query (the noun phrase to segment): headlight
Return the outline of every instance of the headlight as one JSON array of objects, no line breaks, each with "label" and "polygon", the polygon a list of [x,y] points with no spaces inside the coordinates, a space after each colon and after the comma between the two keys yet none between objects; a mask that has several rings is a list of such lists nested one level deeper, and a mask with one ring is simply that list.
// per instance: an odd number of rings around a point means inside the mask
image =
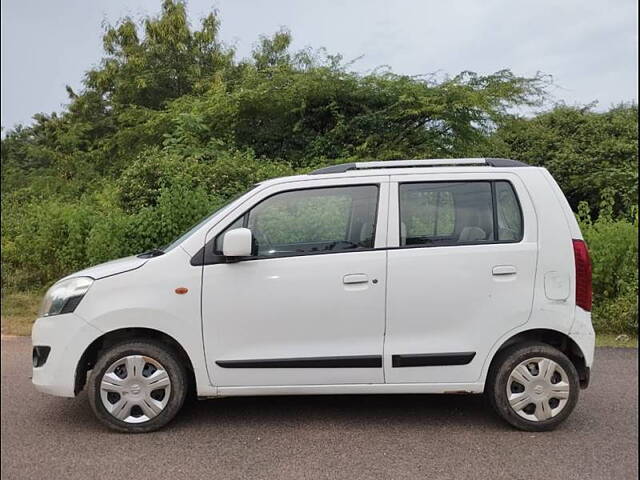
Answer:
[{"label": "headlight", "polygon": [[45,294],[39,314],[41,317],[73,312],[94,281],[91,277],[76,277],[61,281],[53,285]]}]

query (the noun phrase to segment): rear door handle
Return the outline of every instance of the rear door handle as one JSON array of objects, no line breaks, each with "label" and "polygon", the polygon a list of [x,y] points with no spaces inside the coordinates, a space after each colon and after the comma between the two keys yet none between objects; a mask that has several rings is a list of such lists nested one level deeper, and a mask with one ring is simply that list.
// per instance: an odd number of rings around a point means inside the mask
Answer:
[{"label": "rear door handle", "polygon": [[365,274],[348,274],[343,277],[343,283],[346,284],[357,284],[368,283],[369,280],[367,275]]},{"label": "rear door handle", "polygon": [[517,273],[517,270],[515,266],[509,265],[501,265],[499,266],[494,266],[492,272],[493,275],[496,276],[509,275],[513,275]]}]

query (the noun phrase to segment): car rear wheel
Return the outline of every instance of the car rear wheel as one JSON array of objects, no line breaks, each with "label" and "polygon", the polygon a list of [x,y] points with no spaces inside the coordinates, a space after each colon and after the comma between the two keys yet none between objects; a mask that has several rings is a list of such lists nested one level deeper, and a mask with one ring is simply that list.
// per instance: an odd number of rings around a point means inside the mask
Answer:
[{"label": "car rear wheel", "polygon": [[115,345],[102,352],[92,372],[88,388],[89,402],[98,419],[112,429],[126,433],[147,432],[159,429],[173,419],[183,405],[187,391],[187,375],[174,352],[159,342],[147,341],[131,341]]},{"label": "car rear wheel", "polygon": [[489,400],[496,412],[505,420],[518,429],[529,431],[543,431],[553,429],[567,418],[577,403],[579,392],[579,377],[575,367],[565,354],[547,344],[529,343],[511,347],[504,351],[496,360],[489,375],[487,386],[487,392]]}]

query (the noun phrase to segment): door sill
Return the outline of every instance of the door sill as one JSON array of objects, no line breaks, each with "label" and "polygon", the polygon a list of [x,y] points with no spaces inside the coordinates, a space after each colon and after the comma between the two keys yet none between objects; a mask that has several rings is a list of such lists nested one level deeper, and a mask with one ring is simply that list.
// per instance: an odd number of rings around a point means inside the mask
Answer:
[{"label": "door sill", "polygon": [[210,397],[252,396],[281,395],[328,395],[351,394],[410,394],[414,393],[435,394],[471,394],[482,393],[484,389],[484,383],[404,383],[400,384],[347,384],[325,385],[293,385],[271,386],[217,386],[216,393]]}]

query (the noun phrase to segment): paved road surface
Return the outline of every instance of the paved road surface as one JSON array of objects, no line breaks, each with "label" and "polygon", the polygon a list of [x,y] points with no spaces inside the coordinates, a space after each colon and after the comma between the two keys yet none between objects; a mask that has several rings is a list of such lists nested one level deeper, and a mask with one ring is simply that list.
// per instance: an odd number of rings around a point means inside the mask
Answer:
[{"label": "paved road surface", "polygon": [[236,478],[298,479],[334,478],[355,479],[478,479],[601,479],[612,480],[638,478],[638,394],[637,349],[597,349],[592,386],[582,393],[578,406],[566,423],[553,433],[535,434],[515,431],[498,420],[484,404],[481,396],[342,396],[242,398],[201,401],[188,406],[168,428],[152,434],[130,436],[109,432],[94,420],[84,393],[75,399],[56,398],[36,392],[30,383],[30,341],[26,338],[2,339],[2,447],[2,479],[213,479]]}]

